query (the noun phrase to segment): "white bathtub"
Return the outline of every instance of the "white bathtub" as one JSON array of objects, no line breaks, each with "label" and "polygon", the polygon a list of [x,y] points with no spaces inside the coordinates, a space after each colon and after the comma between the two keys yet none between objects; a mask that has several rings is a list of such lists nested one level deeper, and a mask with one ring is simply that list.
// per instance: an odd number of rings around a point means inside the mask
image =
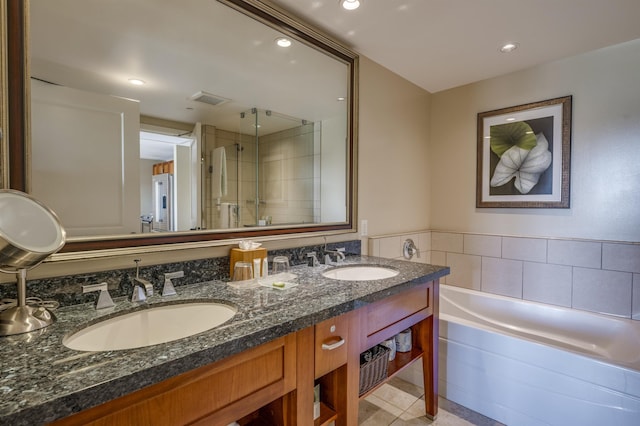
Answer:
[{"label": "white bathtub", "polygon": [[640,426],[640,322],[493,295],[446,285],[441,285],[440,308],[439,391],[440,395],[510,426],[546,425],[573,426],[595,425]]}]

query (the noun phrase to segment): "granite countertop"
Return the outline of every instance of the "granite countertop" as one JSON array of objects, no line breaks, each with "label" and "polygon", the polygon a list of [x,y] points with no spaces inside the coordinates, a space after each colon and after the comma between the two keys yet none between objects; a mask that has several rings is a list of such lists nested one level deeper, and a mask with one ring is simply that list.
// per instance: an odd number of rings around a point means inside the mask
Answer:
[{"label": "granite countertop", "polygon": [[[449,268],[405,261],[363,256],[349,256],[342,265],[378,264],[397,269],[400,273],[395,277],[373,281],[341,281],[324,278],[320,273],[335,266],[321,265],[317,267],[297,266],[290,271],[297,275],[297,286],[284,290],[262,287],[238,290],[221,281],[210,281],[176,288],[178,295],[169,297],[152,296],[143,304],[116,299],[116,308],[98,311],[88,304],[66,307],[56,310],[57,321],[45,329],[25,334],[0,338],[0,423],[13,425],[42,424],[62,418],[180,374],[208,364],[327,319],[382,299],[416,285],[442,277],[449,273]],[[128,350],[97,352],[78,352],[61,345],[63,337],[100,318],[135,309],[144,309],[153,303],[205,299],[227,302],[238,307],[238,312],[232,319],[217,328],[189,337],[158,345]]]}]

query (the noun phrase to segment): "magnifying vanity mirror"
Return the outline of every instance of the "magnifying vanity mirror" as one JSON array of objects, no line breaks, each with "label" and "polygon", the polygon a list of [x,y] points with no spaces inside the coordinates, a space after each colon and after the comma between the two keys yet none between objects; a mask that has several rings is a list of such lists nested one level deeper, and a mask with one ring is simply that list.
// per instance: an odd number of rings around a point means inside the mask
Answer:
[{"label": "magnifying vanity mirror", "polygon": [[[22,166],[28,191],[59,214],[69,237],[64,251],[76,251],[308,232],[351,232],[354,228],[357,56],[333,40],[289,17],[270,3],[253,0],[193,0],[186,3],[154,0],[30,0],[24,18],[28,34],[28,94],[30,142],[25,154],[11,148],[9,156],[13,168]],[[278,45],[282,38],[288,40],[289,47]]]},{"label": "magnifying vanity mirror", "polygon": [[39,264],[50,255],[60,250],[65,243],[66,233],[55,213],[36,199],[22,192],[11,190],[0,190],[0,272],[9,273],[15,273],[17,278],[17,299],[14,303],[2,304],[0,311],[0,336],[19,334],[40,329],[52,324],[55,320],[55,316],[43,306],[35,306],[27,303],[26,292],[26,272]]}]

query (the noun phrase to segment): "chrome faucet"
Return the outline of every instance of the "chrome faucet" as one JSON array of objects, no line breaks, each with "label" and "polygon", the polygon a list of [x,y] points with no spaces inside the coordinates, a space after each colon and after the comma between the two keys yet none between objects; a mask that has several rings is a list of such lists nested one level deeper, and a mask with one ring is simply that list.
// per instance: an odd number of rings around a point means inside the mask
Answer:
[{"label": "chrome faucet", "polygon": [[184,277],[184,271],[176,271],[178,272],[168,273],[164,273],[164,284],[162,292],[162,296],[169,296],[177,294],[173,285],[171,279]]},{"label": "chrome faucet", "polygon": [[115,306],[115,304],[112,299],[108,291],[108,286],[106,282],[104,282],[99,284],[83,285],[82,288],[83,293],[86,293],[96,291],[100,291],[99,296],[96,303],[96,309],[102,309],[109,308]]},{"label": "chrome faucet", "polygon": [[[345,255],[344,253],[345,249],[344,247],[335,249],[336,250],[329,250],[325,248],[325,252],[327,253],[334,254],[336,258],[336,263],[340,263],[345,260]],[[331,263],[331,259],[329,254],[325,254],[325,263],[327,264]]]},{"label": "chrome faucet", "polygon": [[139,277],[139,265],[140,259],[135,259],[134,261],[136,264],[136,275],[134,278],[134,288],[133,293],[131,299],[132,302],[141,302],[146,301],[147,298],[153,296],[153,284],[147,280]]},{"label": "chrome faucet", "polygon": [[307,253],[306,257],[310,259],[310,265],[308,266],[316,267],[320,265],[320,262],[319,262],[315,252],[310,252],[308,253]]}]

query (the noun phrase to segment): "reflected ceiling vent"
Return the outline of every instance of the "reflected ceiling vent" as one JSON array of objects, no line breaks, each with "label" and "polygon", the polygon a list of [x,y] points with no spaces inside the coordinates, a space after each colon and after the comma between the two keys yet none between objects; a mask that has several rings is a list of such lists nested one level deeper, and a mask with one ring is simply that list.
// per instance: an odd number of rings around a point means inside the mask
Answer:
[{"label": "reflected ceiling vent", "polygon": [[190,99],[196,101],[216,106],[223,104],[230,101],[230,99],[225,98],[203,91],[199,91],[190,97]]}]

